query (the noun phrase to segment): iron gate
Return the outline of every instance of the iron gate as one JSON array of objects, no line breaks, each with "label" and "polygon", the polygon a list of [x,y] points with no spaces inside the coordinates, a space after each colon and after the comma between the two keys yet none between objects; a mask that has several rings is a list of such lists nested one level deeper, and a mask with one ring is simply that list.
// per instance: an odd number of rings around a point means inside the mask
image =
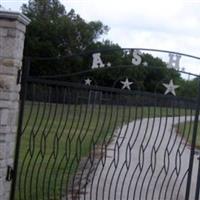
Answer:
[{"label": "iron gate", "polygon": [[[80,72],[74,72],[68,75],[32,77],[24,73],[21,95],[21,106],[19,122],[13,185],[12,186],[11,200],[45,200],[84,199],[90,200],[99,199],[151,199],[155,200],[168,199],[199,199],[199,183],[200,179],[198,145],[198,131],[199,101],[199,76],[180,69],[180,56],[188,56],[178,53],[162,51],[162,53],[169,53],[170,60],[164,69],[168,77],[156,77],[157,81],[150,80],[145,82],[132,77],[131,70],[124,75],[121,71],[133,69],[133,64],[136,71],[143,70],[142,75],[151,68],[150,76],[155,75],[160,70],[160,66],[152,66],[151,61],[144,61],[145,54],[139,51],[161,52],[157,50],[137,49],[122,49],[110,51],[103,51],[99,53],[90,53],[78,56],[87,57],[93,67]],[[179,86],[172,80],[178,73],[180,81],[186,80],[186,75],[194,78],[198,91],[195,97],[185,97],[180,94],[176,96]],[[115,51],[123,52],[123,57],[132,58],[132,64],[127,66],[122,63],[118,66],[109,62],[105,63],[103,59],[111,58],[109,53]],[[109,81],[109,78],[94,74],[94,71],[104,71],[104,76],[108,75],[106,71],[112,69],[116,72],[120,67],[119,78],[114,81]],[[101,77],[100,85],[92,77]],[[76,83],[82,76],[84,82]],[[31,59],[25,67],[31,64]],[[192,56],[188,58],[200,59]],[[150,81],[154,88],[150,88]],[[177,57],[173,59],[172,55]]]}]

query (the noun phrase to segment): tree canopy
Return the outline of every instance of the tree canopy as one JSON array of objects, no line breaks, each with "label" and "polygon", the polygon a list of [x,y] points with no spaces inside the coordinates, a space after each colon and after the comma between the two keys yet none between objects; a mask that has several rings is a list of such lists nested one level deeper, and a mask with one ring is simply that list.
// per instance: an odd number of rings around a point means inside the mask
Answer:
[{"label": "tree canopy", "polygon": [[87,22],[72,10],[67,13],[64,6],[57,0],[29,0],[29,3],[22,6],[22,10],[23,14],[30,18],[31,22],[27,30],[27,35],[25,45],[25,55],[28,56],[51,57],[54,56],[64,56],[72,54],[79,53],[87,49],[91,45],[103,34],[107,33],[108,29],[108,26],[105,26],[101,21],[95,21]]}]

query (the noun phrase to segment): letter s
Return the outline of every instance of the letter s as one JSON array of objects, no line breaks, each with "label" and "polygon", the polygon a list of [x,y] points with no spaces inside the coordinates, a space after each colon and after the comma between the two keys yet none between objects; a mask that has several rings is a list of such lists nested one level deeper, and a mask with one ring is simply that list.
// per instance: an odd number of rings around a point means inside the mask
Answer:
[{"label": "letter s", "polygon": [[140,65],[142,61],[142,59],[140,55],[143,54],[138,50],[134,50],[133,53],[132,64],[136,65]]}]

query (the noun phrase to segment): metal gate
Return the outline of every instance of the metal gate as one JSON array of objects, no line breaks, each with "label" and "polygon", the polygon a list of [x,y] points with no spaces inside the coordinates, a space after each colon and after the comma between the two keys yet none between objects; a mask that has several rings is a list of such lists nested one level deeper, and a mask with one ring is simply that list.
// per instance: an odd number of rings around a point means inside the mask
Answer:
[{"label": "metal gate", "polygon": [[[74,64],[71,60],[75,60],[77,67],[77,59],[81,60],[84,69],[78,72],[74,71],[67,74],[34,77],[28,75],[28,67],[33,68],[36,63],[57,60],[62,58],[39,58],[29,59],[24,68],[22,80],[21,102],[18,131],[14,175],[12,186],[11,200],[59,200],[70,199],[103,200],[146,199],[158,200],[199,199],[200,176],[198,143],[200,138],[198,127],[199,107],[199,76],[181,69],[181,58],[186,64],[197,65],[199,58],[179,53],[149,49],[118,49],[113,50],[89,53],[65,58],[69,66]],[[195,89],[197,91],[194,96],[186,94]],[[120,63],[116,63],[121,57]]]}]

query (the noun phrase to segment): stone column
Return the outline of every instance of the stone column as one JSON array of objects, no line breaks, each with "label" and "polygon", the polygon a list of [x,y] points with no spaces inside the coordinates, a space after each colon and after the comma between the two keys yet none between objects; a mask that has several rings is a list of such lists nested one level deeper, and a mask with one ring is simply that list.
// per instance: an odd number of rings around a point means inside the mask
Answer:
[{"label": "stone column", "polygon": [[0,200],[9,200],[11,182],[6,181],[7,166],[13,167],[15,142],[16,140],[17,123],[19,98],[20,85],[17,82],[18,70],[20,70],[22,65],[24,42],[26,27],[30,21],[28,18],[21,14],[16,12],[6,11],[0,11]]}]

